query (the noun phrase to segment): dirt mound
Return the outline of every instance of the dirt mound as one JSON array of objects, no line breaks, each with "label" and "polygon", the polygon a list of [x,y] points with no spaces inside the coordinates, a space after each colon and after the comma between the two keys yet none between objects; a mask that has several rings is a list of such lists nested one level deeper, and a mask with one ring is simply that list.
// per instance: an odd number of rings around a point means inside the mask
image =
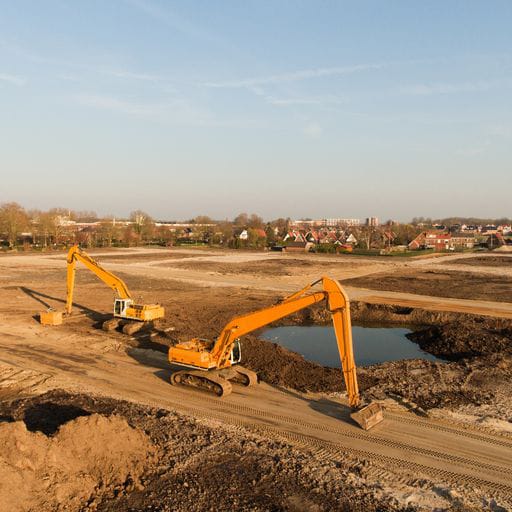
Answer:
[{"label": "dirt mound", "polygon": [[30,432],[25,422],[19,421],[0,424],[0,503],[9,511],[46,510],[80,510],[91,497],[138,480],[153,457],[154,449],[145,434],[130,427],[123,418],[116,416],[107,417],[95,414],[76,418],[61,426],[53,436],[49,437],[38,431]]},{"label": "dirt mound", "polygon": [[504,355],[512,355],[512,321],[504,319],[490,319],[483,317],[467,317],[441,325],[434,325],[407,335],[409,338],[419,344],[421,349],[440,357],[452,360],[483,356],[498,353]]}]

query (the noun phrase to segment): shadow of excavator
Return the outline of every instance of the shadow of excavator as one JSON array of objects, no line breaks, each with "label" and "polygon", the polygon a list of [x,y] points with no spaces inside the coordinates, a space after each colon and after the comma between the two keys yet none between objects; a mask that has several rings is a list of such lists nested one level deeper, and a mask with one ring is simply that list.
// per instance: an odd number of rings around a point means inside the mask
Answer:
[{"label": "shadow of excavator", "polygon": [[350,415],[353,411],[348,405],[345,405],[330,399],[323,397],[317,399],[308,397],[302,394],[282,386],[276,385],[274,387],[283,393],[292,397],[306,402],[311,409],[322,414],[351,424],[356,425],[351,418]]},{"label": "shadow of excavator", "polygon": [[[24,286],[18,287],[21,291],[40,304],[46,309],[53,307],[49,301],[65,304],[66,302],[64,299],[58,298],[39,291],[28,288]],[[91,309],[81,304],[73,303],[74,307],[78,308],[81,312],[83,314],[95,322],[94,328],[101,328],[103,322],[111,316],[111,315],[98,312]],[[40,316],[36,314],[32,317],[37,320]]]}]

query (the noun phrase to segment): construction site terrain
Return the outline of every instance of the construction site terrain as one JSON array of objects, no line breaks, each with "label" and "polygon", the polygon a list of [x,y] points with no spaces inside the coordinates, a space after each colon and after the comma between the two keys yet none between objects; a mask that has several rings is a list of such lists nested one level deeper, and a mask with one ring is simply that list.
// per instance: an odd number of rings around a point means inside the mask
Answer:
[{"label": "construction site terrain", "polygon": [[[37,314],[50,308],[63,310],[66,297],[66,265],[64,252],[1,254],[0,265],[0,501],[7,510],[189,511],[220,510],[274,511],[481,510],[504,511],[512,507],[512,255],[484,253],[422,258],[376,257],[172,248],[132,248],[89,251],[104,266],[127,282],[137,301],[164,305],[166,317],[130,336],[118,331],[105,332],[100,326],[112,316],[113,292],[87,270],[77,268],[73,314],[59,326],[41,326]],[[194,389],[169,384],[168,346],[194,337],[213,339],[232,317],[266,307],[324,275],[339,280],[350,297],[353,323],[408,326],[411,340],[442,361],[404,360],[357,368],[361,394],[384,405],[384,421],[367,432],[352,422],[340,369],[320,366],[254,333],[242,339],[243,365],[259,373],[260,383],[252,388],[233,385],[233,393],[222,398]],[[328,325],[329,313],[321,307],[314,307],[281,320],[278,325]]]}]

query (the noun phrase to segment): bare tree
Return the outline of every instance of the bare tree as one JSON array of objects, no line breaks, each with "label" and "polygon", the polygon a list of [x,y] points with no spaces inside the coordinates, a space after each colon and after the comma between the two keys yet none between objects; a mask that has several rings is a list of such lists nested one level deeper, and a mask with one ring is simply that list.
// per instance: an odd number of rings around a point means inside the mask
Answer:
[{"label": "bare tree", "polygon": [[9,245],[9,247],[13,247],[16,243],[19,234],[29,226],[29,218],[25,210],[18,203],[12,202],[10,203],[5,203],[0,206],[0,231],[6,234]]},{"label": "bare tree", "polygon": [[146,212],[139,210],[131,212],[130,217],[133,227],[134,232],[138,235],[138,241],[146,240],[150,238],[154,231],[155,225],[153,219]]},{"label": "bare tree", "polygon": [[249,217],[247,225],[250,228],[255,228],[255,229],[259,228],[263,228],[264,224],[263,218],[258,215],[254,213]]},{"label": "bare tree", "polygon": [[233,222],[236,226],[242,227],[246,227],[249,221],[249,218],[247,213],[240,213],[240,214],[236,216]]}]

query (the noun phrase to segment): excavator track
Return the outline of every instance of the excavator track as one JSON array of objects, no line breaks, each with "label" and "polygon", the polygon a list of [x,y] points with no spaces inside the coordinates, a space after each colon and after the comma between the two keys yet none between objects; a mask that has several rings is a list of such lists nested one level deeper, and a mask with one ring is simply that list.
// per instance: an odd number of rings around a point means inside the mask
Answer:
[{"label": "excavator track", "polygon": [[172,385],[180,385],[194,387],[215,393],[218,397],[229,395],[232,391],[232,387],[229,381],[214,372],[194,370],[183,370],[172,373],[170,380]]},{"label": "excavator track", "polygon": [[105,321],[102,325],[103,330],[109,332],[114,330],[117,329],[121,322],[121,319],[117,318],[112,318],[110,319]]},{"label": "excavator track", "polygon": [[252,386],[258,384],[258,378],[257,373],[240,365],[237,365],[232,367],[235,373],[235,377],[230,379],[235,382],[241,384],[245,386]]},{"label": "excavator track", "polygon": [[144,323],[143,322],[135,321],[128,321],[128,322],[124,324],[122,328],[122,332],[127,335],[132,335],[139,331],[144,327]]}]

